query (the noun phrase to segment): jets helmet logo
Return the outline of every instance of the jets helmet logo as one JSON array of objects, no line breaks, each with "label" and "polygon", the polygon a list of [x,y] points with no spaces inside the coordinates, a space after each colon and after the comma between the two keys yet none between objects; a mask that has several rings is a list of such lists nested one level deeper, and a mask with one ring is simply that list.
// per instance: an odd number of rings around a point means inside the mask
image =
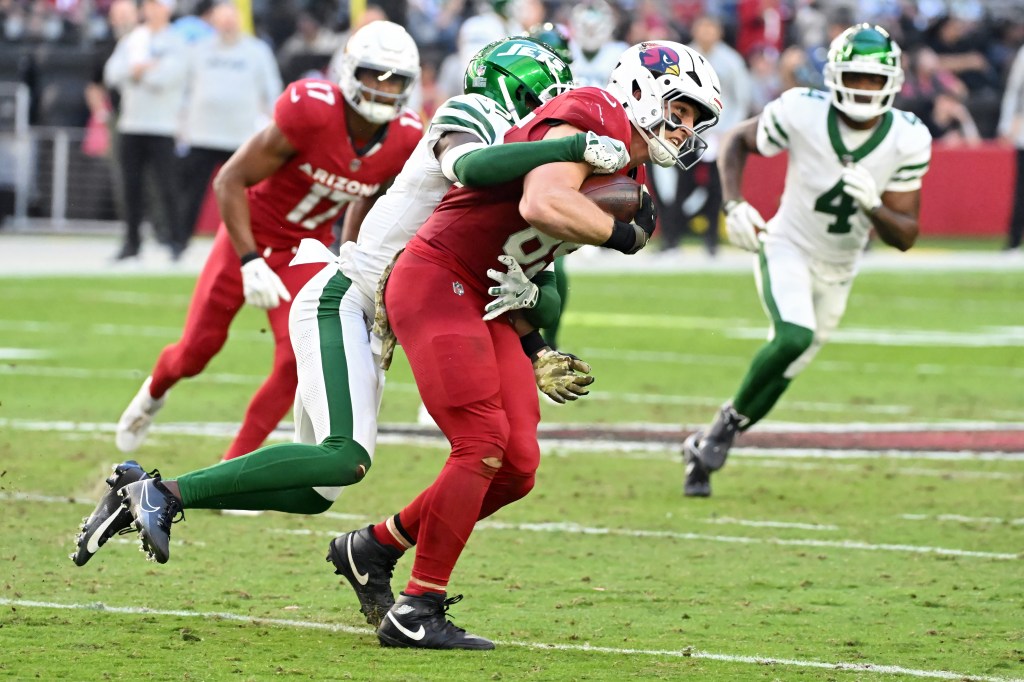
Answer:
[{"label": "jets helmet logo", "polygon": [[639,55],[642,66],[657,75],[669,74],[676,76],[680,76],[680,58],[675,50],[655,43],[651,43],[644,46]]}]

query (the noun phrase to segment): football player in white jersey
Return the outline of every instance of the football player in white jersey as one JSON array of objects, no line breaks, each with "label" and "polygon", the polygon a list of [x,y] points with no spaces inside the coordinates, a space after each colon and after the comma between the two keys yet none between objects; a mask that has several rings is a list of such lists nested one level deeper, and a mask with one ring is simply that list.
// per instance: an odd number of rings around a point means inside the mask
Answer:
[{"label": "football player in white jersey", "polygon": [[573,58],[572,67],[575,78],[578,85],[604,88],[624,51],[629,47],[625,42],[612,40],[616,25],[615,13],[611,6],[603,0],[589,0],[574,7],[570,17],[571,49]]},{"label": "football player in white jersey", "polygon": [[[757,352],[735,396],[721,408],[711,426],[688,437],[682,449],[686,461],[685,496],[710,496],[710,474],[723,466],[736,436],[762,419],[773,407],[795,376],[805,369],[841,320],[861,256],[872,228],[883,242],[906,252],[918,238],[920,189],[930,161],[931,137],[925,125],[912,114],[891,108],[903,82],[899,46],[879,27],[861,23],[846,30],[831,43],[824,75],[828,92],[794,87],[767,105],[760,115],[741,124],[726,137],[718,163],[723,181],[727,234],[733,243],[757,254],[754,275],[764,308],[772,323],[767,343]],[[767,222],[741,195],[742,172],[749,152],[771,157],[783,151],[790,153],[785,186],[778,212]]]},{"label": "football player in white jersey", "polygon": [[[535,108],[572,84],[571,72],[548,48],[528,38],[516,38],[489,44],[470,65],[466,75],[466,95],[445,101],[389,191],[363,219],[357,242],[346,242],[337,258],[318,240],[304,240],[291,264],[330,262],[294,296],[288,329],[298,365],[298,387],[295,403],[296,443],[267,446],[246,455],[167,480],[155,474],[131,483],[124,472],[141,468],[134,462],[120,464],[107,482],[110,489],[86,525],[93,530],[80,535],[77,555],[89,544],[89,557],[114,534],[135,524],[151,558],[162,564],[169,559],[170,524],[182,508],[269,510],[316,515],[329,509],[343,486],[359,482],[371,466],[375,445],[378,409],[384,382],[371,342],[375,292],[382,273],[456,180],[468,185],[491,185],[517,178],[541,164],[558,161],[586,161],[603,173],[613,173],[630,161],[625,145],[606,137],[582,133],[569,139],[500,145],[505,131]],[[548,353],[553,359],[538,374],[538,384],[553,400],[575,399],[589,381],[586,365],[570,358],[553,368],[560,354]],[[501,311],[541,305],[535,284],[512,274],[515,283],[500,303]],[[119,505],[109,503],[122,492],[142,501],[126,518]]]}]

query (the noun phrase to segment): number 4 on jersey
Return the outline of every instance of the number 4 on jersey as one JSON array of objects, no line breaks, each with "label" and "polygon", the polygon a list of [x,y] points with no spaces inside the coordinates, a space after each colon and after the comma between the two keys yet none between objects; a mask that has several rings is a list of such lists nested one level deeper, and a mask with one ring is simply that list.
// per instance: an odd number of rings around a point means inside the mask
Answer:
[{"label": "number 4 on jersey", "polygon": [[834,216],[835,220],[829,225],[827,231],[832,234],[845,234],[851,231],[850,217],[856,212],[857,208],[852,197],[844,192],[844,184],[841,179],[830,189],[818,197],[814,206],[814,211]]}]

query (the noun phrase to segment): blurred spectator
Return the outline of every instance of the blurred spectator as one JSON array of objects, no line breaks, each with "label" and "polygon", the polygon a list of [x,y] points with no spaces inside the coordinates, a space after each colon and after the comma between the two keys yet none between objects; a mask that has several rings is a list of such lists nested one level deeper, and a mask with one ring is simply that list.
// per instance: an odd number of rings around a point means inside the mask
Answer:
[{"label": "blurred spectator", "polygon": [[177,205],[177,180],[174,136],[183,102],[186,59],[186,47],[181,37],[170,30],[170,17],[174,8],[174,0],[144,0],[142,7],[144,22],[120,39],[104,71],[105,84],[121,92],[121,113],[118,124],[126,210],[126,228],[125,239],[116,261],[137,257],[141,245],[140,226],[143,218],[144,174],[150,166],[160,174],[160,199],[170,227],[170,246],[172,258],[179,258],[186,241]]},{"label": "blurred spectator", "polygon": [[215,4],[215,0],[200,0],[194,7],[193,13],[182,16],[172,23],[172,30],[180,34],[187,44],[193,44],[207,38],[212,38],[216,32],[211,22]]},{"label": "blurred spectator", "polygon": [[737,50],[742,54],[747,52],[756,45],[767,45],[781,51],[783,44],[783,5],[782,0],[736,0],[736,12],[738,20],[738,27],[735,45]]},{"label": "blurred spectator", "polygon": [[423,51],[437,51],[443,54],[447,54],[456,51],[456,42],[461,21],[461,14],[465,7],[465,0],[408,0],[408,30]]},{"label": "blurred spectator", "polygon": [[909,54],[905,53],[905,81],[903,89],[896,99],[896,107],[916,114],[929,129],[935,141],[975,143],[980,139],[977,128],[964,102],[968,93],[966,86],[953,74],[941,68],[938,56],[930,48],[922,45]]},{"label": "blurred spectator", "polygon": [[941,67],[959,77],[971,92],[975,93],[997,86],[997,77],[993,68],[986,58],[982,34],[977,23],[957,14],[951,14],[939,18],[932,26],[928,33],[927,43],[938,56]]},{"label": "blurred spectator", "polygon": [[219,4],[209,13],[209,21],[215,32],[214,36],[192,47],[188,64],[186,105],[182,140],[188,147],[187,156],[182,160],[183,222],[186,245],[193,232],[214,170],[226,161],[243,142],[267,124],[271,120],[273,104],[282,91],[282,82],[272,51],[264,42],[242,33],[238,11],[232,4]]},{"label": "blurred spectator", "polygon": [[350,35],[372,22],[388,20],[386,13],[378,5],[367,5],[359,20],[346,31],[339,35],[341,47],[335,51],[324,74],[327,79],[339,83],[340,73],[340,68],[345,52],[345,46]]},{"label": "blurred spectator", "polygon": [[311,54],[329,56],[334,54],[344,43],[344,37],[336,33],[323,24],[321,20],[310,11],[303,11],[298,16],[296,23],[296,29],[293,35],[287,39],[277,52],[277,59],[283,64],[299,55]]},{"label": "blurred spectator", "polygon": [[796,46],[791,46],[783,51],[778,60],[778,74],[780,89],[783,92],[795,87],[806,87],[819,89],[823,88],[823,79],[821,71],[814,68],[811,64],[805,51]]},{"label": "blurred spectator", "polygon": [[748,54],[747,59],[751,81],[751,115],[759,114],[766,104],[780,95],[782,91],[781,81],[779,75],[779,55],[771,48],[763,46],[757,46]]},{"label": "blurred spectator", "polygon": [[718,75],[722,88],[723,111],[718,125],[702,134],[709,146],[698,163],[690,170],[653,168],[653,177],[661,214],[662,249],[677,247],[687,223],[692,226],[694,217],[701,216],[705,225],[703,236],[707,254],[716,256],[719,243],[719,216],[721,208],[721,184],[716,165],[717,155],[721,135],[748,117],[750,112],[751,88],[750,76],[743,58],[723,40],[723,24],[717,16],[705,15],[695,21],[692,28],[693,42],[688,46],[705,56]]},{"label": "blurred spectator", "polygon": [[1016,148],[1016,177],[1012,218],[1008,230],[1006,248],[1019,252],[1024,234],[1024,46],[1018,52],[1012,65],[1002,100],[998,131],[1000,138]]},{"label": "blurred spectator", "polygon": [[490,3],[484,3],[481,13],[465,20],[459,29],[457,40],[458,51],[445,57],[440,66],[436,81],[436,97],[441,101],[463,93],[465,70],[473,56],[482,48],[491,42],[507,36],[525,32],[521,25],[505,16],[509,2],[505,0],[494,0]]},{"label": "blurred spectator", "polygon": [[613,40],[616,24],[616,15],[611,6],[603,0],[589,0],[575,6],[572,11],[569,22],[572,55],[573,55],[572,69],[576,82],[582,86],[606,87],[612,71],[618,63],[619,58],[628,47],[625,43]]}]

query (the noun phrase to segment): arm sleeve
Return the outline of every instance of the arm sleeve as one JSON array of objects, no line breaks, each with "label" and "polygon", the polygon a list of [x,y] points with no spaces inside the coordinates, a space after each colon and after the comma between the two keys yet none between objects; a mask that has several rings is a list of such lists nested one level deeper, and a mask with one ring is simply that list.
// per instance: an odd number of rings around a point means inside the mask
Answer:
[{"label": "arm sleeve", "polygon": [[523,316],[528,323],[537,328],[550,328],[558,321],[561,311],[561,299],[557,290],[555,274],[552,270],[544,270],[531,279],[539,287],[539,293],[536,305],[532,308],[522,310]]},{"label": "arm sleeve", "polygon": [[[521,177],[538,166],[554,162],[578,162],[583,160],[586,134],[580,133],[575,135],[556,139],[504,144],[470,150],[454,162],[454,172],[458,182],[470,187],[482,187],[504,183]],[[457,152],[458,147],[448,153]]]}]

